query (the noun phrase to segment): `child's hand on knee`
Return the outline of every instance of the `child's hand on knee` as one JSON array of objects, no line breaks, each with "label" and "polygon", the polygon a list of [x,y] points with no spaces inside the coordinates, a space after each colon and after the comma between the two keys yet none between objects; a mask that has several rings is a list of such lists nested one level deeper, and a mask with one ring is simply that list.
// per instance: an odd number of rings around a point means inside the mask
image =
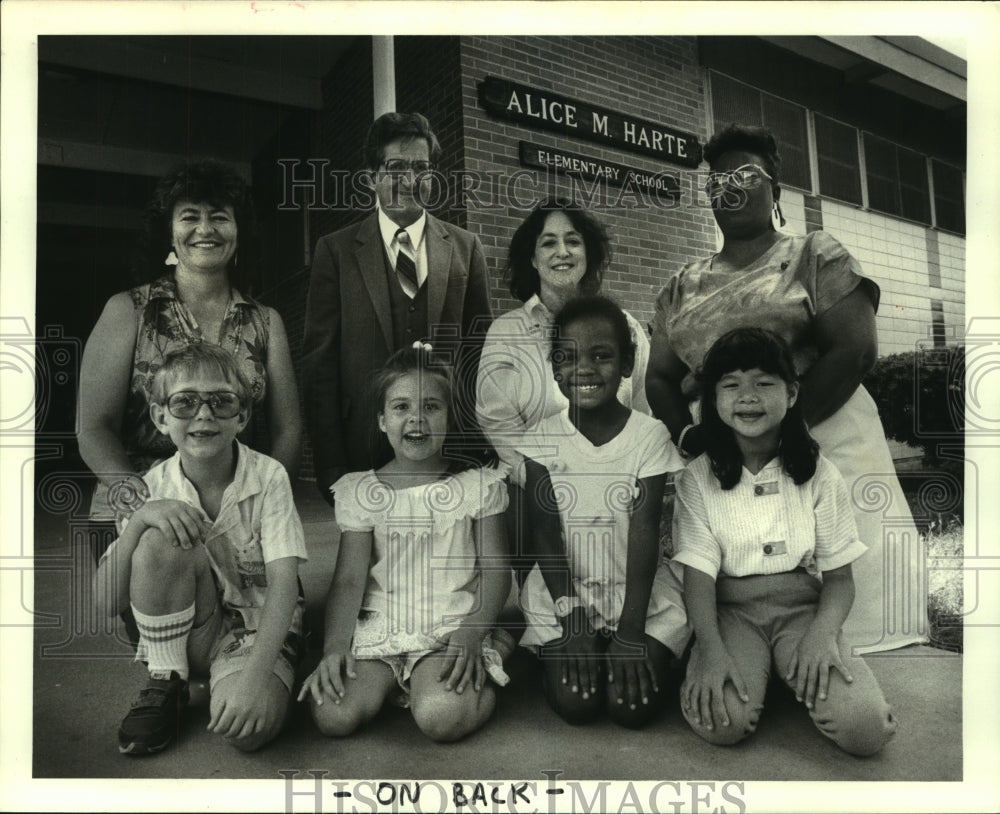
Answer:
[{"label": "child's hand on knee", "polygon": [[542,658],[554,658],[559,660],[561,683],[569,688],[572,693],[580,693],[584,700],[597,693],[604,661],[603,654],[597,635],[587,623],[586,627],[575,625],[570,626],[566,636],[562,639],[542,647],[540,654]]},{"label": "child's hand on knee", "polygon": [[637,709],[639,704],[648,705],[651,692],[660,692],[652,660],[647,655],[642,636],[621,635],[620,631],[615,634],[609,646],[606,654],[608,681],[614,685],[615,698],[619,705],[626,705],[633,710]]},{"label": "child's hand on knee", "polygon": [[211,720],[208,725],[207,730],[231,739],[248,737],[264,730],[268,715],[267,675],[262,681],[248,675],[243,677],[236,691],[217,703],[213,697]]},{"label": "child's hand on knee", "polygon": [[325,698],[332,699],[335,704],[339,704],[345,693],[345,686],[344,675],[352,679],[357,678],[355,668],[356,662],[355,658],[351,652],[333,653],[325,655],[315,669],[305,680],[296,701],[302,701],[311,695],[317,706],[322,706]]},{"label": "child's hand on knee", "polygon": [[729,726],[730,722],[725,704],[725,683],[731,682],[743,703],[750,702],[747,687],[735,663],[724,646],[720,645],[716,649],[695,648],[688,666],[687,676],[681,691],[682,707],[694,723],[711,730],[716,725]]},{"label": "child's hand on knee", "polygon": [[210,526],[198,509],[182,501],[170,499],[149,500],[133,514],[130,523],[138,522],[148,528],[156,528],[172,545],[191,550],[195,543],[202,541],[207,530]]},{"label": "child's hand on knee", "polygon": [[482,643],[484,637],[481,632],[470,628],[460,627],[440,639],[444,651],[443,662],[438,681],[446,681],[445,689],[449,691],[454,690],[460,695],[471,682],[476,693],[481,690],[485,680],[486,673],[482,657]]},{"label": "child's hand on knee", "polygon": [[786,677],[787,682],[795,681],[794,689],[797,701],[804,702],[808,710],[814,707],[817,695],[820,700],[826,700],[828,691],[830,670],[836,668],[848,683],[852,682],[853,678],[842,660],[837,638],[821,631],[810,630],[802,639],[793,653]]}]

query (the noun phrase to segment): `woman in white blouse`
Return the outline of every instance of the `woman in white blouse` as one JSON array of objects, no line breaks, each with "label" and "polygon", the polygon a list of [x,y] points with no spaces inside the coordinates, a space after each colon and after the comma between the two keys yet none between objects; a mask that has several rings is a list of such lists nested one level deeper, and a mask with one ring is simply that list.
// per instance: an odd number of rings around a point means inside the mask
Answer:
[{"label": "woman in white blouse", "polygon": [[[578,295],[597,293],[612,256],[605,226],[586,209],[562,199],[550,198],[536,207],[516,231],[510,244],[505,277],[512,295],[524,304],[496,319],[486,335],[477,378],[477,419],[502,460],[511,465],[513,486],[508,514],[508,531],[511,542],[520,541],[520,492],[523,485],[523,458],[515,449],[540,421],[567,408],[568,404],[555,382],[549,360],[553,315],[569,300]],[[622,379],[618,399],[627,407],[649,414],[644,387],[645,374],[649,353],[649,339],[641,324],[626,312],[636,350],[635,366],[631,377]],[[520,545],[512,545],[513,562],[519,575],[526,564],[519,562]]]}]

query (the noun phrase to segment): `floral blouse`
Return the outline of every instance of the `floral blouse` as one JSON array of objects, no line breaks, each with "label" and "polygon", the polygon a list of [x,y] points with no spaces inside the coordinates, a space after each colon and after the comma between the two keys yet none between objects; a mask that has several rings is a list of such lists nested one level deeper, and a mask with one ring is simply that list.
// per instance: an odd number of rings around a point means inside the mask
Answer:
[{"label": "floral blouse", "polygon": [[[813,333],[813,320],[863,284],[877,309],[879,295],[878,284],[865,276],[857,260],[832,236],[822,231],[815,231],[805,235],[784,235],[756,261],[737,271],[714,270],[713,257],[691,262],[669,280],[658,296],[653,324],[653,334],[665,333],[674,351],[692,373],[699,367],[709,347],[726,331],[743,326],[766,327],[778,333],[789,343],[798,373],[805,373],[819,356]],[[688,398],[693,398],[698,390],[690,373],[681,385]]]},{"label": "floral blouse", "polygon": [[165,355],[171,351],[189,344],[217,340],[220,346],[233,354],[250,383],[254,404],[262,403],[266,390],[266,366],[269,332],[269,318],[267,308],[251,299],[247,299],[234,289],[218,337],[206,338],[188,309],[178,297],[173,277],[169,275],[130,290],[138,326],[132,377],[128,395],[123,428],[123,443],[130,458],[140,471],[146,471],[153,462],[173,454],[174,448],[170,439],[158,432],[151,420],[148,408],[153,378]]}]

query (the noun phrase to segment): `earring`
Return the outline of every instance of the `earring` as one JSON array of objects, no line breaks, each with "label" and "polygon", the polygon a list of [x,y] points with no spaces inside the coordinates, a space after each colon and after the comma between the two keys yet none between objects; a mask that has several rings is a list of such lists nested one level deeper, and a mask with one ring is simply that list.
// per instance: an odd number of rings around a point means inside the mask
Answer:
[{"label": "earring", "polygon": [[178,266],[179,261],[175,252],[172,247],[164,262],[164,265],[169,266]]},{"label": "earring", "polygon": [[786,221],[783,215],[779,202],[775,201],[772,209],[771,218],[772,228],[776,231],[786,225]]}]

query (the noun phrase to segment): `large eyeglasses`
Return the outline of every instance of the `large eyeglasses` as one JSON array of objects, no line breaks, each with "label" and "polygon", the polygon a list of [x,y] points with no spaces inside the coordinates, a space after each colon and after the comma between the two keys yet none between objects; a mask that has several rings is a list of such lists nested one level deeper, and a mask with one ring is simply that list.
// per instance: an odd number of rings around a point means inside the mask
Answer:
[{"label": "large eyeglasses", "polygon": [[403,174],[411,171],[415,175],[420,175],[428,172],[433,169],[433,164],[429,161],[423,160],[389,159],[382,163],[386,171],[392,174]]},{"label": "large eyeglasses", "polygon": [[727,188],[734,189],[750,190],[759,187],[765,179],[771,181],[771,177],[761,166],[754,164],[745,164],[731,171],[717,172],[710,172],[707,177],[705,188],[706,193],[710,199],[714,200],[723,196]]},{"label": "large eyeglasses", "polygon": [[207,404],[215,418],[222,419],[233,418],[239,414],[242,404],[240,397],[235,393],[228,391],[200,392],[190,391],[180,391],[169,396],[166,405],[169,412],[174,418],[183,419],[189,419],[195,417],[203,404]]}]

